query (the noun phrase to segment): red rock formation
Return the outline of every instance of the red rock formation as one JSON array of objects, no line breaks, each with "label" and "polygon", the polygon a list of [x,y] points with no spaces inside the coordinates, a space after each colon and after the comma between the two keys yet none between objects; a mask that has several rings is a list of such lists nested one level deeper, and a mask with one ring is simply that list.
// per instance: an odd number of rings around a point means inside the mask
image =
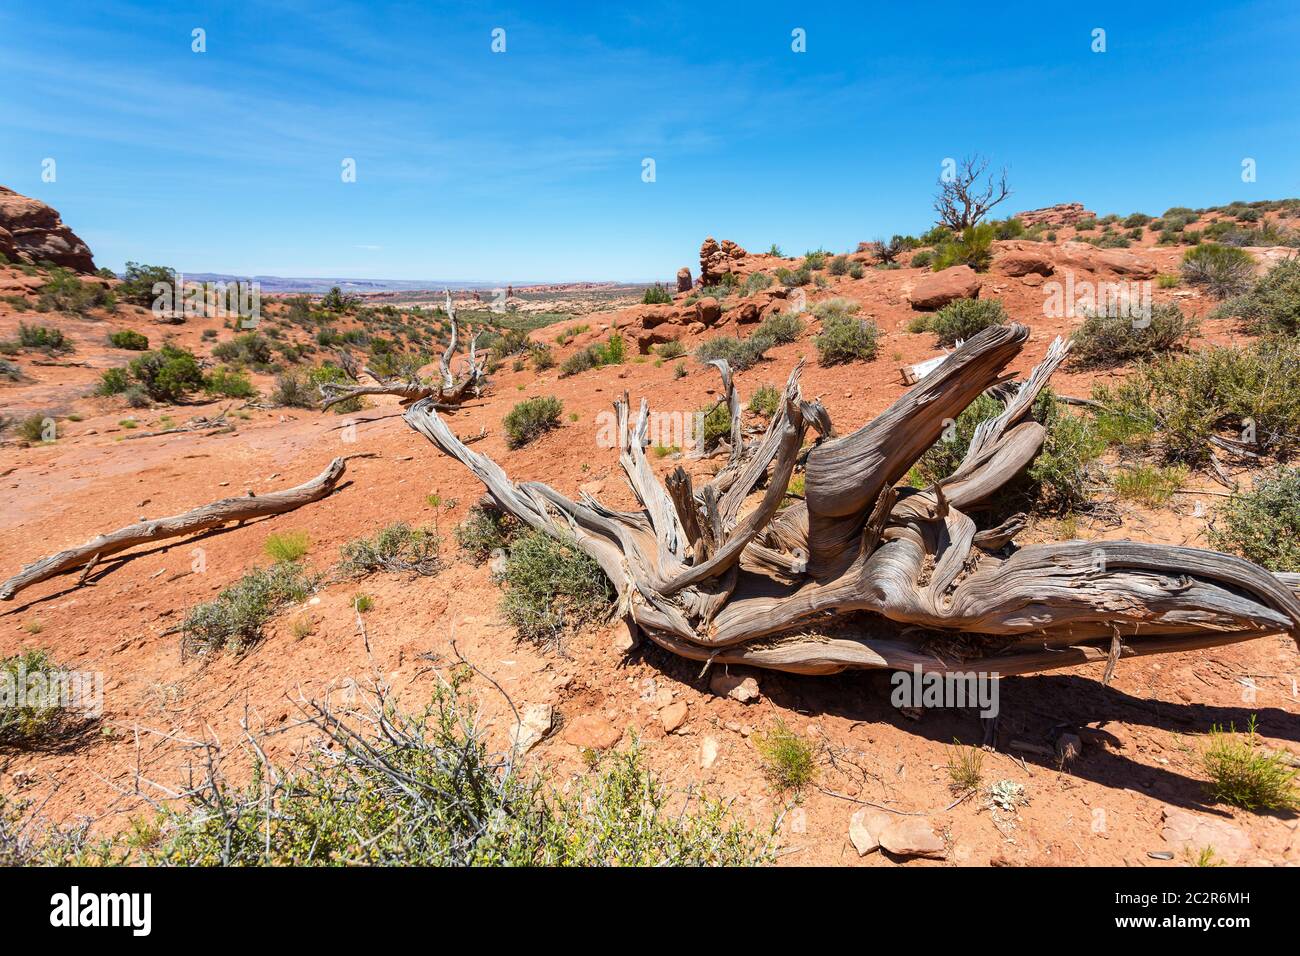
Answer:
[{"label": "red rock formation", "polygon": [[736,271],[733,266],[748,255],[746,250],[730,240],[724,240],[720,243],[708,236],[702,244],[700,254],[700,274],[699,283],[704,286],[716,284],[720,281],[723,275]]},{"label": "red rock formation", "polygon": [[44,203],[0,186],[0,251],[11,260],[34,264],[47,261],[84,273],[94,272],[95,268],[91,251],[85,243],[63,223],[57,211]]},{"label": "red rock formation", "polygon": [[676,278],[676,289],[678,293],[689,292],[692,286],[693,282],[690,270],[686,267],[682,267],[678,272]]},{"label": "red rock formation", "polygon": [[1016,217],[1027,228],[1041,223],[1053,227],[1072,226],[1085,219],[1096,218],[1096,214],[1087,210],[1082,203],[1064,203],[1018,213]]},{"label": "red rock formation", "polygon": [[909,301],[913,308],[926,310],[937,309],[957,299],[977,296],[982,283],[980,277],[967,265],[959,265],[925,276],[918,280],[908,296]]}]

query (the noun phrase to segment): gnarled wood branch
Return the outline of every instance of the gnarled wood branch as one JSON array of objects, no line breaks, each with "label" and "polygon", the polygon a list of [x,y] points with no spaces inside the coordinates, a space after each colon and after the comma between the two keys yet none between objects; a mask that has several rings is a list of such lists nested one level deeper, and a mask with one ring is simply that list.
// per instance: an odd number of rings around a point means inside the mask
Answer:
[{"label": "gnarled wood branch", "polygon": [[[680,467],[661,486],[644,454],[646,403],[633,424],[626,397],[618,405],[625,436],[620,456],[642,511],[617,513],[586,494],[576,503],[539,483],[514,484],[496,463],[459,443],[427,399],[413,404],[404,419],[481,479],[498,506],[529,525],[571,540],[600,564],[619,592],[619,608],[651,641],[688,658],[816,674],[855,668],[981,669],[1010,675],[1109,658],[1117,635],[1120,657],[1204,647],[1279,633],[1300,636],[1300,575],[1274,575],[1245,560],[1211,551],[1118,541],[1014,545],[1023,514],[981,531],[964,510],[987,500],[1028,466],[1041,449],[1047,430],[1031,416],[1035,400],[1069,349],[1059,338],[1025,381],[1012,384],[1004,369],[1022,350],[1029,329],[1008,324],[975,335],[877,418],[844,437],[834,438],[824,408],[801,400],[797,366],[762,442],[733,442],[733,457],[698,492]],[[900,485],[903,476],[970,402],[989,389],[1005,410],[979,426],[963,460],[951,476],[924,490]],[[822,435],[806,458],[805,499],[782,508],[808,425]],[[726,364],[721,370],[735,436],[740,413]]]}]

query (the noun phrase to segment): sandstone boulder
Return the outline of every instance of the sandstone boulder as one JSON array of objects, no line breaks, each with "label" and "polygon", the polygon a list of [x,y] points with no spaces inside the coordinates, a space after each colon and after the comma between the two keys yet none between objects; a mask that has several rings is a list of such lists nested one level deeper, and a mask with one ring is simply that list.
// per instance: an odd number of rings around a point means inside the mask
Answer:
[{"label": "sandstone boulder", "polygon": [[1014,277],[1020,277],[1031,274],[1050,276],[1055,271],[1051,253],[1052,247],[1047,244],[1032,242],[1013,241],[999,244],[992,263],[993,270],[1001,274]]},{"label": "sandstone boulder", "polygon": [[750,703],[758,700],[761,696],[759,686],[754,677],[731,672],[721,669],[716,669],[710,680],[710,690],[718,696],[727,697],[745,703]]},{"label": "sandstone boulder", "polygon": [[1063,244],[1056,250],[1056,268],[1068,268],[1096,272],[1111,273],[1133,279],[1152,279],[1158,271],[1151,262],[1134,253],[1124,249],[1101,249],[1087,243],[1070,241]]},{"label": "sandstone boulder", "polygon": [[716,298],[706,296],[697,301],[695,319],[706,327],[711,327],[719,322],[722,316],[722,307]]},{"label": "sandstone boulder", "polygon": [[678,293],[689,292],[692,286],[693,282],[690,269],[686,267],[682,267],[678,272],[676,278],[676,289]]},{"label": "sandstone boulder", "polygon": [[17,193],[0,185],[0,249],[9,259],[34,264],[45,260],[84,273],[94,272],[95,268],[91,251],[85,243],[63,223],[57,211],[43,202]]},{"label": "sandstone boulder", "polygon": [[601,716],[594,714],[587,714],[575,718],[565,727],[563,738],[566,742],[581,748],[599,750],[608,749],[618,743],[622,736],[621,731]]},{"label": "sandstone boulder", "polygon": [[959,265],[930,274],[919,279],[908,294],[908,300],[914,309],[929,310],[937,309],[957,299],[974,297],[978,295],[983,281],[969,265]]},{"label": "sandstone boulder", "polygon": [[1226,821],[1174,808],[1166,808],[1163,813],[1164,825],[1161,834],[1176,852],[1195,855],[1207,848],[1212,848],[1217,860],[1232,866],[1251,854],[1254,848],[1250,838],[1242,829]]}]

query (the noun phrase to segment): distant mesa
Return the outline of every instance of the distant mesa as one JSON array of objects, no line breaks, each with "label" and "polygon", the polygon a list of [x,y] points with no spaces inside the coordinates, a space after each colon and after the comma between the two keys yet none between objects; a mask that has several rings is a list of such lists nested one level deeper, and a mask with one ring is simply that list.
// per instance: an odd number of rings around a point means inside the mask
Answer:
[{"label": "distant mesa", "polygon": [[49,262],[83,273],[93,273],[95,269],[92,253],[87,244],[63,223],[57,211],[43,202],[20,194],[6,187],[0,186],[0,252],[12,261],[33,264]]}]

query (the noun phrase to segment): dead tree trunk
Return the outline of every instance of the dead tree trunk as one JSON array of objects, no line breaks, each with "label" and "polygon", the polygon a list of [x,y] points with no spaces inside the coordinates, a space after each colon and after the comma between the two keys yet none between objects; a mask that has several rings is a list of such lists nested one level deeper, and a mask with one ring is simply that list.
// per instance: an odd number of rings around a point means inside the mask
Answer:
[{"label": "dead tree trunk", "polygon": [[[471,335],[468,343],[465,369],[458,375],[453,373],[451,364],[458,344],[458,325],[450,291],[446,290],[445,309],[450,319],[450,333],[448,346],[440,358],[440,382],[430,382],[416,378],[409,380],[383,380],[368,368],[363,370],[376,382],[372,384],[345,385],[340,383],[323,383],[319,386],[322,397],[322,410],[354,397],[370,395],[395,395],[400,397],[403,405],[430,398],[438,409],[449,410],[480,394],[485,378],[485,371],[477,355],[477,333]],[[343,365],[355,379],[354,363],[347,361]]]},{"label": "dead tree trunk", "polygon": [[[1030,414],[1036,398],[1069,349],[1059,338],[1023,384],[994,389],[1005,411],[978,427],[964,460],[951,476],[924,490],[898,484],[946,425],[983,392],[1008,380],[1002,369],[1019,354],[1030,332],[1024,325],[993,327],[973,337],[879,417],[844,437],[834,437],[825,408],[802,400],[796,366],[768,431],[698,490],[680,467],[661,486],[645,456],[648,405],[633,420],[626,396],[615,405],[624,428],[620,462],[642,510],[632,513],[611,510],[587,494],[573,502],[540,482],[513,483],[492,460],[465,447],[425,400],[407,409],[405,421],[478,476],[497,505],[531,527],[571,541],[598,562],[618,590],[620,611],[651,640],[684,657],[804,673],[830,673],[849,668],[968,670],[1016,674],[1123,656],[1186,650],[1280,633],[1300,635],[1296,575],[1275,576],[1246,560],[1205,550],[1121,541],[1052,543],[1014,547],[1023,514],[980,532],[968,514],[1022,472],[1041,449],[1046,430]],[[780,510],[808,428],[819,434],[806,459],[805,499]],[[742,506],[766,477],[766,490],[743,515]],[[735,419],[740,401],[728,402]]]},{"label": "dead tree trunk", "polygon": [[84,566],[92,566],[104,558],[138,545],[207,530],[231,522],[284,513],[325,497],[334,490],[345,471],[344,458],[334,458],[322,473],[307,482],[289,489],[256,496],[250,491],[245,497],[223,499],[177,515],[139,522],[97,537],[80,546],[63,551],[33,563],[0,585],[0,600],[11,600],[20,590],[68,571]]}]

